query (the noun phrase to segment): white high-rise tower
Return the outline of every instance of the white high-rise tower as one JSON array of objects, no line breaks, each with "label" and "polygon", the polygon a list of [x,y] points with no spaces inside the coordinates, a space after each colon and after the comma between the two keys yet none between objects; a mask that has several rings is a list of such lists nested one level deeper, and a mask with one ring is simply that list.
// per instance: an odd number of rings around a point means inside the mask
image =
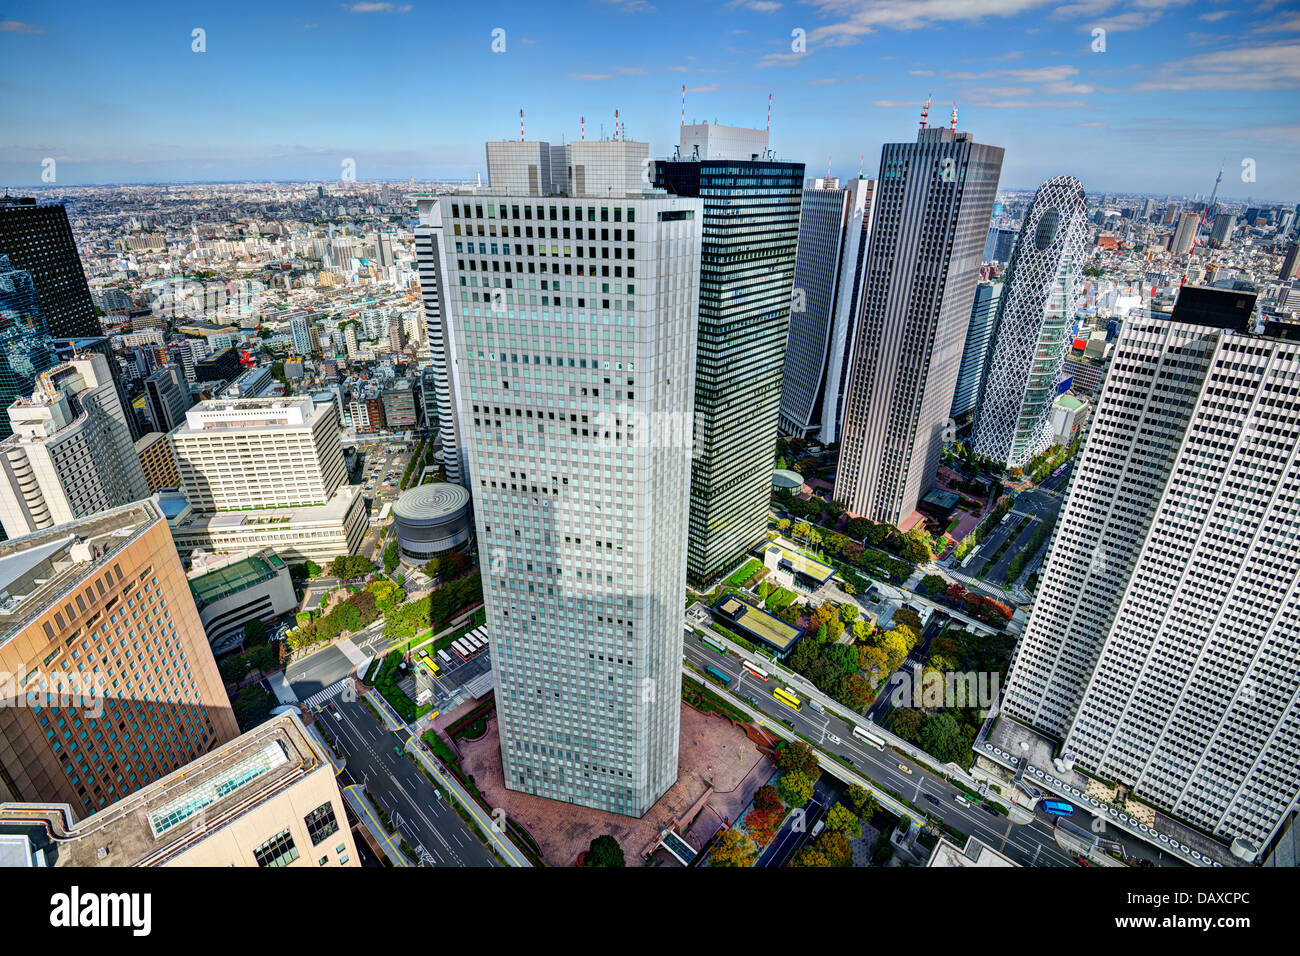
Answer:
[{"label": "white high-rise tower", "polygon": [[1090,774],[1131,787],[1135,796],[1226,840],[1241,839],[1262,847],[1274,833],[1300,794],[1300,474],[1300,336],[1289,326],[1271,322],[1263,335],[1250,333],[1254,295],[1185,286],[1172,315],[1126,318],[1044,569],[1036,604],[1016,653],[1002,707],[1005,714],[1063,740],[1062,749]]},{"label": "white high-rise tower", "polygon": [[[702,203],[652,190],[645,178],[648,145],[620,140],[571,143],[558,163],[546,143],[488,143],[489,187],[439,198],[446,241],[446,315],[454,351],[456,413],[467,455],[492,647],[505,783],[511,789],[639,817],[676,781],[680,723],[681,601],[685,586]],[[554,191],[564,182],[575,184],[568,195]]]},{"label": "white high-rise tower", "polygon": [[1022,467],[1053,444],[1052,408],[1065,359],[1083,267],[1082,255],[1086,240],[1084,191],[1080,182],[1071,176],[1051,178],[1040,186],[1025,215],[1002,288],[991,348],[987,352],[982,388],[975,416],[974,451],[1012,467]]}]

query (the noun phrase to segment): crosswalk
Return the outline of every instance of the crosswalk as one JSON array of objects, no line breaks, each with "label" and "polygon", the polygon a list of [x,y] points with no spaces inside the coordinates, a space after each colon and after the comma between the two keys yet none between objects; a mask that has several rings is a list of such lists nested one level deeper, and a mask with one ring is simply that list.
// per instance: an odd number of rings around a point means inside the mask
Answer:
[{"label": "crosswalk", "polygon": [[305,709],[314,709],[320,707],[327,701],[338,695],[352,678],[343,678],[332,685],[312,695],[300,704]]}]

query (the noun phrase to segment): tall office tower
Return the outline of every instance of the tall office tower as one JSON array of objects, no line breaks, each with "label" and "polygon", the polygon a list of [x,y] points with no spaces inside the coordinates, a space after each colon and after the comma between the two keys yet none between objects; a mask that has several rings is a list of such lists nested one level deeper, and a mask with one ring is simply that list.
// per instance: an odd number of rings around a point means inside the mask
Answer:
[{"label": "tall office tower", "polygon": [[390,320],[388,332],[389,347],[392,352],[400,353],[404,348],[402,324],[395,316]]},{"label": "tall office tower", "polygon": [[447,314],[459,382],[456,390],[480,549],[495,558],[484,572],[484,592],[493,643],[504,777],[509,788],[618,813],[642,816],[676,780],[680,715],[681,595],[685,586],[689,479],[702,202],[652,191],[643,174],[647,144],[622,140],[571,143],[568,149],[574,192],[570,195],[531,195],[535,166],[551,164],[546,143],[488,143],[489,188],[439,199],[447,236]]},{"label": "tall office tower", "polygon": [[277,398],[219,399],[200,402],[186,413],[185,422],[170,435],[182,488],[191,504],[199,511],[244,510],[260,507],[294,507],[326,504],[347,477],[339,433],[339,423],[333,402],[317,405],[309,396]]},{"label": "tall office tower", "polygon": [[189,388],[181,369],[175,365],[166,365],[145,379],[145,395],[150,417],[156,431],[170,432],[183,421],[185,412],[192,406],[193,402]]},{"label": "tall office tower", "polygon": [[[28,271],[13,268],[7,255],[0,254],[0,406],[7,407],[15,399],[32,393],[37,375],[59,363],[53,345],[47,331],[40,309],[33,279]],[[0,422],[0,439],[7,437],[12,431],[6,414]]]},{"label": "tall office tower", "polygon": [[949,416],[959,425],[969,424],[979,399],[987,358],[1004,286],[1002,282],[982,281],[977,284]]},{"label": "tall office tower", "polygon": [[868,279],[847,394],[835,495],[853,513],[893,525],[910,516],[934,478],[953,397],[1003,156],[1002,148],[976,144],[969,133],[942,128],[922,128],[915,143],[887,144],[883,147],[867,265]]},{"label": "tall office tower", "polygon": [[1230,239],[1237,224],[1237,218],[1235,214],[1221,213],[1216,217],[1210,239],[1220,246],[1226,245]]},{"label": "tall office tower", "polygon": [[179,477],[176,470],[174,455],[166,432],[153,431],[147,434],[133,444],[150,493],[154,493],[166,489],[174,489],[179,487]]},{"label": "tall office tower", "polygon": [[99,336],[103,334],[80,260],[65,208],[62,204],[38,203],[32,198],[17,198],[0,196],[0,252],[9,256],[13,268],[28,271],[34,283],[40,308],[50,335],[55,339]]},{"label": "tall office tower", "polygon": [[804,164],[769,160],[767,131],[704,124],[682,127],[678,160],[656,162],[655,184],[678,196],[704,199],[695,406],[696,451],[692,463],[688,577],[699,585],[731,569],[753,546],[764,541],[780,410],[782,375],[790,319]]},{"label": "tall office tower", "polygon": [[1300,243],[1291,242],[1288,246],[1279,275],[1280,280],[1285,281],[1295,278],[1300,274]]},{"label": "tall office tower", "polygon": [[19,679],[1,684],[10,698],[0,710],[0,801],[65,802],[84,814],[103,808],[237,736],[238,729],[163,513],[146,499],[0,544],[0,589],[7,595],[0,607],[0,670]]},{"label": "tall office tower", "polygon": [[1084,248],[1087,240],[1085,197],[1081,183],[1072,176],[1050,178],[1040,186],[1028,208],[1005,278],[975,420],[974,451],[1013,468],[1022,468],[1036,455],[1053,445],[1052,409],[1068,348],[1082,276]]},{"label": "tall office tower", "polygon": [[392,245],[392,233],[381,232],[376,235],[377,257],[378,263],[380,267],[385,269],[394,264],[394,259]]},{"label": "tall office tower", "polygon": [[993,227],[989,229],[983,256],[984,261],[1006,264],[1009,260],[1018,234],[1018,229]]},{"label": "tall office tower", "polygon": [[294,316],[290,321],[290,330],[294,351],[298,354],[304,356],[310,356],[313,352],[310,332],[313,324],[309,316]]},{"label": "tall office tower", "polygon": [[1174,255],[1187,255],[1192,249],[1194,244],[1199,223],[1199,216],[1194,212],[1186,211],[1179,216],[1177,226],[1171,241],[1170,250]]},{"label": "tall office tower", "polygon": [[187,381],[192,382],[197,382],[197,364],[206,357],[207,352],[205,343],[200,339],[182,338],[175,342],[175,352],[178,357]]},{"label": "tall office tower", "polygon": [[122,408],[104,356],[91,354],[57,366],[41,374],[31,398],[19,398],[7,409],[13,433],[0,444],[0,521],[11,539],[143,498],[149,492],[136,455],[127,421],[128,411]]},{"label": "tall office tower", "polygon": [[455,390],[456,370],[452,361],[455,351],[447,318],[447,299],[443,277],[447,275],[446,239],[443,228],[442,209],[438,196],[417,196],[419,223],[413,234],[424,311],[426,335],[431,357],[432,391],[426,384],[426,405],[431,394],[437,415],[426,415],[431,430],[436,420],[435,439],[440,443],[445,473],[449,482],[463,484],[467,476],[466,451],[461,447],[456,411]]},{"label": "tall office tower", "polygon": [[1300,631],[1300,566],[1296,559],[1296,530],[1300,525],[1300,407],[1288,399],[1300,377],[1300,337],[1289,327],[1271,323],[1263,335],[1251,334],[1254,294],[1186,286],[1171,314],[1126,318],[1044,569],[1037,603],[1018,647],[1003,702],[1003,712],[1064,741],[1063,747],[1088,773],[1132,787],[1135,796],[1222,838],[1266,843],[1300,791],[1300,668],[1295,637]]},{"label": "tall office tower", "polygon": [[6,835],[8,865],[51,867],[211,867],[360,866],[332,758],[323,743],[309,733],[295,714],[281,714],[88,816],[78,818],[70,805],[47,802],[0,806],[0,831]]},{"label": "tall office tower", "polygon": [[865,276],[863,268],[868,241],[874,180],[857,179],[844,188],[825,185],[823,179],[803,191],[790,321],[781,391],[780,433],[833,443],[838,441],[844,390]]},{"label": "tall office tower", "polygon": [[1149,221],[1156,210],[1156,201],[1152,198],[1148,197],[1143,200],[1143,206],[1141,216],[1145,220]]}]

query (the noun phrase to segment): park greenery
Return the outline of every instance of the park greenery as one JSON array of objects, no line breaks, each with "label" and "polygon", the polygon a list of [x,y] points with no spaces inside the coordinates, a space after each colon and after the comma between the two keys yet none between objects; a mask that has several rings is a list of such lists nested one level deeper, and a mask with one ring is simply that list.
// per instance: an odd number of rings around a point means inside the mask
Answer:
[{"label": "park greenery", "polygon": [[626,866],[623,850],[615,838],[607,834],[599,836],[592,840],[584,859],[584,867],[622,868]]},{"label": "park greenery", "polygon": [[386,617],[384,635],[391,640],[410,637],[428,628],[437,629],[460,612],[483,601],[481,577],[478,571],[444,585],[419,599],[402,605]]},{"label": "park greenery", "polygon": [[361,577],[373,573],[378,567],[372,560],[360,555],[340,555],[332,560],[327,567],[328,573],[332,576],[345,580]]}]

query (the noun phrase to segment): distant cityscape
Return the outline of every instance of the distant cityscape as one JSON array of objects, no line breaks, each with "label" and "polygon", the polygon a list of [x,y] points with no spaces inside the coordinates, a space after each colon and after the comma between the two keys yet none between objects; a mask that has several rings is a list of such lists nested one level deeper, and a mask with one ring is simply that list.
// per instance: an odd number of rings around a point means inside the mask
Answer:
[{"label": "distant cityscape", "polygon": [[54,187],[0,197],[0,862],[7,866],[1295,867],[1300,743],[1300,205],[1221,200],[1223,169],[1207,169],[1203,196],[1090,195],[1068,166],[1032,190],[1004,190],[998,131],[936,120],[925,103],[916,128],[884,145],[875,172],[849,181],[815,175],[765,130],[686,121],[668,148],[625,137],[487,141],[485,175],[459,182],[361,181]]}]

